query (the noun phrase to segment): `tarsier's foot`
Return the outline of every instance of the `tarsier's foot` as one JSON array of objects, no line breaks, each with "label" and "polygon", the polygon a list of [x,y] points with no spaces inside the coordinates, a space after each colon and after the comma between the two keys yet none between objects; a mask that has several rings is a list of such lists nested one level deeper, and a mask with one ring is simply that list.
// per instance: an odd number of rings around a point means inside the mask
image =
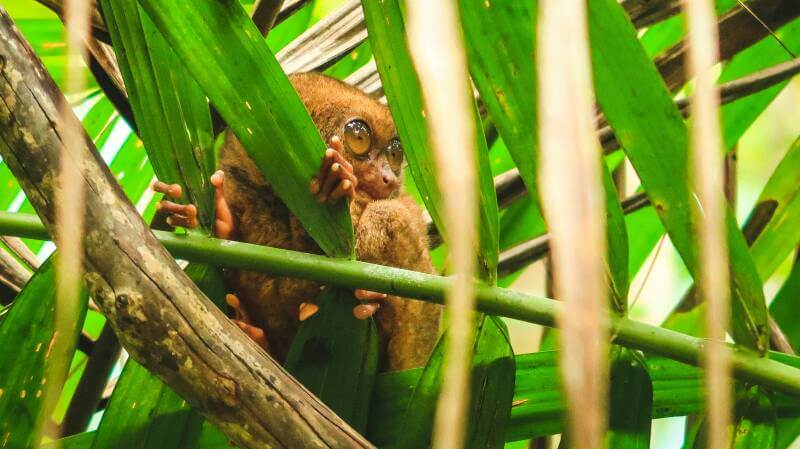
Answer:
[{"label": "tarsier's foot", "polygon": [[352,165],[346,160],[342,154],[343,150],[343,144],[340,136],[334,136],[330,142],[330,146],[326,151],[319,174],[311,181],[310,190],[315,196],[318,201],[332,203],[346,197],[352,200],[355,195],[355,191],[358,181],[354,174]]},{"label": "tarsier's foot", "polygon": [[387,298],[387,294],[383,293],[369,291],[361,289],[355,289],[355,295],[356,299],[365,302],[354,307],[353,313],[356,318],[360,320],[366,319],[374,315],[376,311],[380,308],[380,303],[379,301]]},{"label": "tarsier's foot", "polygon": [[230,307],[234,310],[235,314],[233,321],[237,326],[257,344],[265,350],[265,351],[270,352],[270,346],[263,329],[253,326],[249,316],[242,306],[238,298],[232,294],[226,294],[226,301]]},{"label": "tarsier's foot", "polygon": [[[234,238],[235,232],[234,220],[229,207],[223,195],[224,174],[221,170],[214,173],[210,179],[211,183],[215,188],[215,210],[216,214],[215,225],[215,236],[222,239],[229,239]],[[197,207],[192,204],[184,205],[163,199],[157,205],[157,211],[167,214],[166,222],[172,226],[179,226],[191,229],[198,227]],[[153,184],[153,190],[163,194],[174,200],[180,199],[182,192],[181,186],[177,184],[167,184],[163,182],[157,181]]]}]

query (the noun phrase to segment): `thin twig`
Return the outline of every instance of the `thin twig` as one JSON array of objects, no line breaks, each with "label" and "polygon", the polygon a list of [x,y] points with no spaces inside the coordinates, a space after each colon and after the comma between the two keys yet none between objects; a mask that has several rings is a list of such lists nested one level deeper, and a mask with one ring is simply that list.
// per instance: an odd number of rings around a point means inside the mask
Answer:
[{"label": "thin twig", "polygon": [[793,58],[797,57],[785,44],[776,34],[773,29],[752,10],[747,4],[740,0],[737,0],[738,4],[763,26],[769,33],[774,40]]}]

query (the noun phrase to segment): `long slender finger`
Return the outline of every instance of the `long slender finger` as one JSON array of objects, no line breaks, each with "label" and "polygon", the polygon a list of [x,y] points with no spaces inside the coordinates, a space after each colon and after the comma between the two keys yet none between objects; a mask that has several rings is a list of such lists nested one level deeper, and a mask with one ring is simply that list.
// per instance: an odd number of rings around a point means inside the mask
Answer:
[{"label": "long slender finger", "polygon": [[319,193],[317,195],[317,199],[320,201],[326,201],[332,192],[335,186],[340,178],[340,174],[341,166],[337,163],[333,163],[330,168],[329,172],[322,182]]},{"label": "long slender finger", "polygon": [[368,318],[374,315],[376,311],[380,308],[380,303],[367,303],[365,304],[361,304],[354,307],[353,312],[356,319],[363,320]]},{"label": "long slender finger", "polygon": [[224,172],[220,170],[212,174],[211,182],[215,189],[215,211],[216,215],[215,224],[215,233],[218,238],[229,239],[235,235],[235,230],[234,218],[227,202],[224,196],[223,190],[224,182]]},{"label": "long slender finger", "polygon": [[196,217],[192,217],[192,218],[177,214],[170,214],[166,219],[166,223],[173,227],[183,227],[189,229],[193,229],[197,227],[198,223]]},{"label": "long slender finger", "polygon": [[[344,170],[352,173],[353,167],[350,162],[347,161],[341,151],[334,151],[331,158],[333,163],[337,163],[341,165]],[[326,156],[327,158],[327,151]]]},{"label": "long slender finger", "polygon": [[312,181],[310,189],[312,193],[316,195],[320,192],[322,185],[326,179],[329,175],[331,167],[334,162],[334,155],[336,151],[330,148],[327,148],[319,172],[316,177]]},{"label": "long slender finger", "polygon": [[185,205],[175,203],[167,200],[163,200],[158,203],[156,207],[157,211],[161,212],[165,212],[171,214],[176,214],[184,216],[190,218],[196,218],[197,214],[197,208],[193,204]]},{"label": "long slender finger", "polygon": [[388,295],[384,293],[376,292],[360,289],[355,289],[355,295],[356,299],[363,301],[374,301],[379,300],[386,299]]},{"label": "long slender finger", "polygon": [[330,202],[337,201],[342,198],[346,196],[351,199],[355,196],[355,191],[353,187],[353,184],[350,180],[346,179],[338,183],[338,184],[329,197]]},{"label": "long slender finger", "polygon": [[169,184],[159,181],[155,181],[152,186],[152,189],[156,192],[164,194],[168,196],[173,199],[179,199],[182,194],[182,187],[178,184]]},{"label": "long slender finger", "polygon": [[341,153],[344,149],[344,148],[343,142],[340,136],[336,135],[334,135],[330,140],[329,144],[332,149],[336,151]]},{"label": "long slender finger", "polygon": [[325,182],[318,196],[321,201],[326,201],[333,202],[345,196],[352,198],[355,196],[355,188],[357,184],[357,179],[350,165],[345,166],[335,162],[331,169]]},{"label": "long slender finger", "polygon": [[299,320],[303,322],[318,312],[319,308],[316,304],[303,302],[299,307]]}]

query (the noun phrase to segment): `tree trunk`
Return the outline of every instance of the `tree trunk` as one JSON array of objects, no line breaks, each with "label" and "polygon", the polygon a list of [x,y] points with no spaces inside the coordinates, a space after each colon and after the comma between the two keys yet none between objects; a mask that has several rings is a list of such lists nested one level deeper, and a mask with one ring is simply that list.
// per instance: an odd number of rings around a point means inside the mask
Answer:
[{"label": "tree trunk", "polygon": [[280,447],[363,448],[372,446],[290,376],[248,338],[200,292],[156,239],[126,197],[87,136],[81,150],[67,150],[60,139],[64,126],[82,126],[75,116],[59,117],[59,106],[65,99],[4,10],[0,7],[0,153],[14,173],[51,235],[54,229],[55,205],[53,201],[60,156],[67,155],[78,161],[86,191],[85,231],[84,235],[86,282],[90,293],[132,357],[157,375],[242,448]]}]

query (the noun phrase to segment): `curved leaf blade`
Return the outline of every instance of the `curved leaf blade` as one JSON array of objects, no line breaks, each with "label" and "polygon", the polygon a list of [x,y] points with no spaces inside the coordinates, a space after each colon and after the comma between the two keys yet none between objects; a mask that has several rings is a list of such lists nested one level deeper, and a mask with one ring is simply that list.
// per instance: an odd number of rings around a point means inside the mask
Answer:
[{"label": "curved leaf blade", "polygon": [[776,423],[777,421],[775,409],[770,393],[764,391],[755,385],[742,393],[736,405],[737,417],[733,435],[732,449],[768,449],[775,448],[777,439]]},{"label": "curved leaf blade", "polygon": [[[467,448],[503,448],[510,419],[510,414],[515,382],[515,359],[504,323],[498,318],[484,315],[477,320],[476,339],[474,343],[471,382],[470,423],[467,438]],[[398,382],[387,388],[384,383],[373,399],[372,406],[373,415],[367,435],[377,446],[404,449],[428,447],[430,443],[437,400],[442,380],[442,364],[445,350],[442,336],[424,368],[385,374],[396,378],[391,381]],[[391,389],[398,393],[391,418],[381,413],[387,406],[381,394]],[[376,408],[380,412],[374,415]]]},{"label": "curved leaf blade", "polygon": [[536,158],[538,143],[536,96],[536,72],[532,57],[535,47],[536,2],[520,2],[513,0],[497,0],[490,2],[481,2],[469,0],[460,0],[459,4],[467,49],[470,70],[472,77],[493,122],[503,139],[534,203],[538,207],[538,191],[536,183]]}]

